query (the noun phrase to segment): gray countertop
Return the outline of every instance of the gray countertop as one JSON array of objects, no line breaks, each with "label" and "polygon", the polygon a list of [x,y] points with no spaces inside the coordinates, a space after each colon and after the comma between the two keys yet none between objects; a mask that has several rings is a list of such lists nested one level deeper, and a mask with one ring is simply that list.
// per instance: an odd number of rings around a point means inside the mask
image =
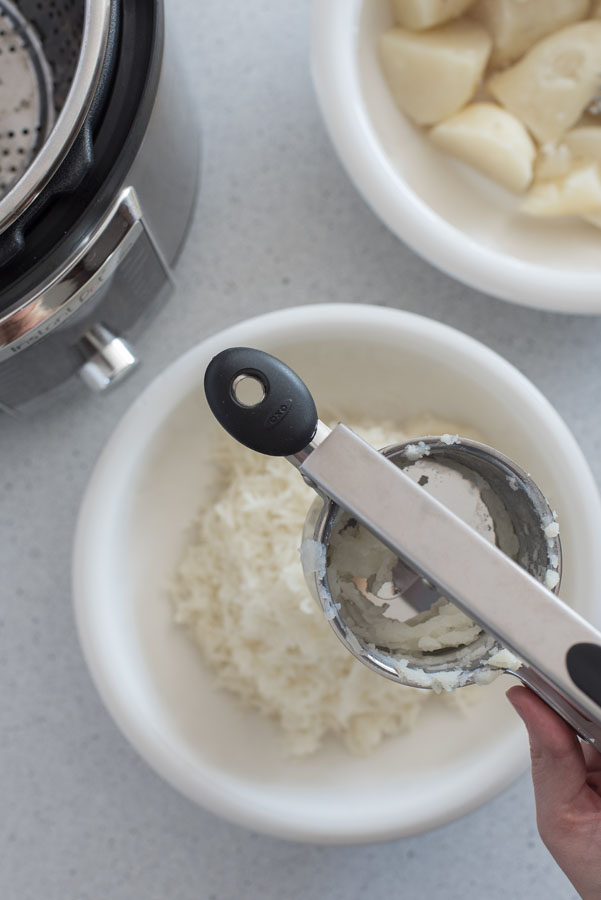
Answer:
[{"label": "gray countertop", "polygon": [[1,803],[0,896],[5,900],[68,900],[72,898],[202,900],[245,898],[360,898],[369,893],[406,898],[444,896],[447,900],[518,897],[565,900],[576,895],[537,837],[529,776],[472,814],[435,832],[389,844],[350,848],[295,845],[254,834],[219,820],[179,796],[141,761],[114,726],[92,686],[77,643],[70,598],[71,545],[78,506],[98,452],[132,400],[171,360],[202,338],[251,314],[311,302],[367,302],[415,311],[452,325],[493,347],[521,369],[550,398],[576,435],[597,477],[601,479],[599,398],[601,394],[601,319],[558,316],[516,307],[476,293],[433,269],[395,239],[363,203],[339,165],[320,120],[308,70],[308,0],[255,0],[242,8],[231,0],[167,0],[182,42],[203,123],[204,153],[201,196],[189,238],[178,264],[176,294],[137,345],[144,362],[132,378],[106,397],[77,396],[57,401],[30,419],[1,421],[0,515],[2,590],[0,601],[0,753]]}]

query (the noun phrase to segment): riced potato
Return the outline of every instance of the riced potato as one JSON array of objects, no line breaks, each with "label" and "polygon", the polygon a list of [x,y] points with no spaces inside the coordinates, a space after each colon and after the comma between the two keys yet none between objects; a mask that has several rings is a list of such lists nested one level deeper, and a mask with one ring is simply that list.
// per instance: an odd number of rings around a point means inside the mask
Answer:
[{"label": "riced potato", "polygon": [[[175,622],[185,627],[215,676],[216,684],[239,698],[242,704],[274,719],[279,724],[287,751],[298,757],[314,753],[329,735],[339,738],[353,754],[370,754],[386,737],[412,730],[426,704],[460,710],[486,688],[472,685],[438,700],[432,691],[410,688],[382,677],[358,662],[338,639],[308,589],[301,565],[299,550],[305,516],[315,496],[293,468],[280,459],[251,452],[224,435],[216,448],[217,481],[214,499],[203,506],[193,527],[186,534],[185,546],[169,589]],[[401,426],[388,422],[349,422],[350,426],[376,447],[407,440],[414,435],[462,431],[463,436],[480,437],[471,429],[424,415]]]},{"label": "riced potato", "polygon": [[527,194],[520,209],[531,216],[579,216],[599,228],[601,221],[601,198],[598,188],[601,175],[601,0],[445,0],[390,0],[399,26],[381,35],[379,51],[383,70],[398,107],[415,123],[428,127],[431,140],[443,151],[472,166],[514,193]]}]

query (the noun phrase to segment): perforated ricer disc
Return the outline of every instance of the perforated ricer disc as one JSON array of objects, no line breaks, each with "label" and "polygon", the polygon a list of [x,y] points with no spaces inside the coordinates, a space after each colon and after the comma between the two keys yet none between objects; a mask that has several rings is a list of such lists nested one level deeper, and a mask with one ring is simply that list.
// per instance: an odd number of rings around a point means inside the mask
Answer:
[{"label": "perforated ricer disc", "polygon": [[34,28],[23,17],[14,5],[4,0],[0,0],[0,199],[5,195],[26,170],[52,128],[55,116],[53,100],[53,76]]}]

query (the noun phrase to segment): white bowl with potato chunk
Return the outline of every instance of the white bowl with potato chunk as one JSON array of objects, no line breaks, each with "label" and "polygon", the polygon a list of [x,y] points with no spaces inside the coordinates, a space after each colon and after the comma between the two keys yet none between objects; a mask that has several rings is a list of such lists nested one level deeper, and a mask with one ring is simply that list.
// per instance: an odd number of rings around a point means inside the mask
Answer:
[{"label": "white bowl with potato chunk", "polygon": [[314,0],[312,18],[312,70],[320,107],[333,144],[354,184],[375,212],[395,234],[429,262],[472,287],[503,299],[556,312],[601,314],[601,2],[597,0],[471,0]]}]

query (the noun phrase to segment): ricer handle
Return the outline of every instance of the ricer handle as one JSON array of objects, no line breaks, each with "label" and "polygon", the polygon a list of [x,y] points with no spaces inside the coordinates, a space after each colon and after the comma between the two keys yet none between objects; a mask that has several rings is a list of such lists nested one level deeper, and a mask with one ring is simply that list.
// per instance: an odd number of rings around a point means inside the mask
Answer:
[{"label": "ricer handle", "polygon": [[[204,382],[205,393],[212,412],[224,429],[238,441],[252,450],[271,456],[293,456],[309,445],[315,434],[318,424],[318,415],[312,395],[300,377],[281,361],[267,353],[256,349],[237,347],[224,350],[214,357],[206,370]],[[243,378],[252,378],[259,382],[263,391],[263,397],[253,405],[246,405],[237,397],[236,389]]]},{"label": "ricer handle", "polygon": [[520,679],[521,682],[535,692],[577,732],[581,738],[595,745],[597,749],[601,749],[601,725],[598,720],[592,719],[575,706],[552,685],[530,666],[523,665],[518,668],[505,670],[510,674]]}]

